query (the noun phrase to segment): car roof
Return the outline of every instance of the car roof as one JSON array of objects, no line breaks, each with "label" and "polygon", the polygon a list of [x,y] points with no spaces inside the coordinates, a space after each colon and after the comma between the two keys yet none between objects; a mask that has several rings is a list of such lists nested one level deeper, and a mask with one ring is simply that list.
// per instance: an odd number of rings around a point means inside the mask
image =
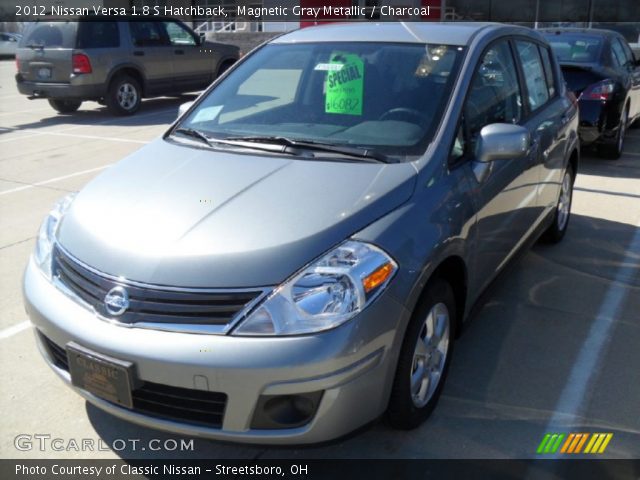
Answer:
[{"label": "car roof", "polygon": [[469,44],[476,33],[482,30],[511,29],[518,28],[526,32],[530,30],[522,27],[507,26],[496,23],[472,22],[448,22],[444,23],[428,22],[382,22],[378,23],[366,22],[343,22],[305,28],[277,37],[271,43],[339,42],[376,42],[425,43],[465,46]]},{"label": "car roof", "polygon": [[619,36],[619,33],[611,30],[602,29],[584,28],[545,28],[537,30],[543,34],[548,35],[556,34],[560,35],[564,33],[571,34],[579,34],[589,36],[597,36],[604,37]]}]

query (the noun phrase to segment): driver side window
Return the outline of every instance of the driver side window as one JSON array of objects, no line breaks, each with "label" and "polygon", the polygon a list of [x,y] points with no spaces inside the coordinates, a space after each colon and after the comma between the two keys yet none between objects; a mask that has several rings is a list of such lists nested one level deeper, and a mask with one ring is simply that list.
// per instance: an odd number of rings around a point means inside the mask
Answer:
[{"label": "driver side window", "polygon": [[472,147],[480,131],[484,126],[495,123],[518,123],[522,117],[522,99],[515,62],[508,41],[504,40],[495,44],[487,50],[478,65],[474,74],[464,107],[464,116],[469,143],[468,147]]}]

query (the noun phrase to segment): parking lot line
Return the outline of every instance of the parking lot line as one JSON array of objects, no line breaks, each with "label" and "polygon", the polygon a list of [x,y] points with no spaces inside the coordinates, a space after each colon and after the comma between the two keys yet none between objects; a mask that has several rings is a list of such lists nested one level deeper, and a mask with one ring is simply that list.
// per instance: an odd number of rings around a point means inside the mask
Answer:
[{"label": "parking lot line", "polygon": [[112,164],[102,166],[77,172],[63,176],[57,177],[43,181],[3,191],[0,191],[0,196],[7,194],[14,193],[44,185],[58,181],[89,173],[101,170],[107,168]]},{"label": "parking lot line", "polygon": [[611,337],[612,330],[615,324],[617,315],[627,296],[625,284],[634,274],[635,266],[635,252],[640,251],[640,221],[636,220],[636,232],[627,246],[625,257],[620,261],[621,265],[603,299],[599,310],[596,315],[593,323],[569,374],[568,378],[554,409],[554,413],[547,426],[545,431],[553,431],[564,423],[562,419],[572,422],[581,414],[585,403],[589,397],[587,393],[590,384],[599,373],[598,362],[604,362],[602,357]]},{"label": "parking lot line", "polygon": [[0,339],[5,339],[10,337],[30,327],[30,321],[24,321],[20,323],[12,326],[0,331]]},{"label": "parking lot line", "polygon": [[[102,125],[108,125],[112,122],[121,122],[114,126],[126,126],[129,120],[136,122],[140,119],[150,116],[161,116],[170,113],[175,112],[176,108],[167,108],[155,111],[124,118],[109,118],[97,122],[80,125],[75,125],[68,128],[64,128],[54,133],[62,133],[84,128]],[[18,140],[30,138],[46,134],[51,132],[33,129],[12,129],[16,132],[29,132],[30,134],[0,140],[0,144]],[[171,123],[172,122],[168,122],[167,125]]]},{"label": "parking lot line", "polygon": [[[147,144],[149,141],[138,140],[121,138],[117,137],[106,137],[91,135],[75,134],[71,133],[57,132],[38,132],[38,133],[46,135],[62,136],[69,137],[102,140],[129,143]],[[34,131],[32,130],[23,130],[26,131]]]}]

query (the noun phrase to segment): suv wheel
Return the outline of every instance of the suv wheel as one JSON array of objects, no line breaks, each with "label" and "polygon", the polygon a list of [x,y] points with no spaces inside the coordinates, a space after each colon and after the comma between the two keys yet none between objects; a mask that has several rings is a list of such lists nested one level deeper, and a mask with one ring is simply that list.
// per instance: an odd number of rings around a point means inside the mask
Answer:
[{"label": "suv wheel", "polygon": [[136,112],[140,108],[142,94],[140,85],[137,80],[127,75],[122,75],[115,78],[110,85],[105,100],[108,110],[117,115],[130,115]]},{"label": "suv wheel", "polygon": [[392,427],[400,429],[410,429],[418,427],[431,414],[440,396],[449,367],[455,333],[456,315],[454,296],[451,286],[443,280],[435,279],[427,288],[408,325],[399,359],[387,414]]},{"label": "suv wheel", "polygon": [[626,106],[622,114],[616,136],[612,143],[600,145],[598,153],[603,157],[615,160],[619,159],[623,151],[625,135],[628,124],[628,120],[629,110]]},{"label": "suv wheel", "polygon": [[574,181],[575,177],[571,165],[569,165],[564,174],[560,190],[559,199],[556,207],[552,225],[543,233],[542,240],[548,243],[557,243],[562,240],[566,232],[569,223]]},{"label": "suv wheel", "polygon": [[78,100],[60,99],[48,99],[50,106],[60,113],[67,114],[73,113],[78,110],[82,103],[83,102]]}]

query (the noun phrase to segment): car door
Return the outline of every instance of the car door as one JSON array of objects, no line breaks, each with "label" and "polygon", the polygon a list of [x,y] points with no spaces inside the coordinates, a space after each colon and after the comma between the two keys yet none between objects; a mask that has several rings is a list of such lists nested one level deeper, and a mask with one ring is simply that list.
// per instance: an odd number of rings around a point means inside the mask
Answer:
[{"label": "car door", "polygon": [[523,84],[526,93],[525,98],[528,114],[524,125],[531,133],[532,144],[537,148],[531,153],[537,157],[531,159],[537,167],[538,176],[537,203],[533,223],[539,222],[549,210],[556,206],[564,170],[566,143],[568,139],[568,126],[574,108],[568,99],[559,96],[551,54],[548,47],[529,40],[518,39],[514,41],[517,58],[522,69]]},{"label": "car door", "polygon": [[484,287],[512,254],[530,230],[535,220],[537,204],[537,187],[539,175],[534,153],[524,158],[494,161],[488,164],[480,163],[474,158],[475,144],[482,128],[487,125],[497,123],[508,123],[521,124],[525,114],[522,90],[512,49],[509,41],[504,39],[495,43],[486,50],[475,70],[463,109],[464,149],[469,160],[467,164],[474,192],[476,207],[476,246],[474,250],[476,284]]},{"label": "car door", "polygon": [[631,49],[625,40],[616,37],[615,41],[620,46],[620,52],[624,58],[624,68],[628,73],[631,82],[630,101],[630,106],[629,117],[632,119],[640,116],[640,67]]},{"label": "car door", "polygon": [[129,27],[132,46],[133,61],[140,66],[144,73],[146,84],[146,93],[152,95],[170,91],[173,87],[173,63],[168,55],[170,51],[170,44],[161,22],[151,21],[132,21],[127,23]]},{"label": "car door", "polygon": [[166,21],[162,23],[170,44],[169,55],[173,63],[174,79],[174,88],[179,91],[186,91],[203,89],[213,81],[215,72],[213,67],[216,63],[215,56],[220,54],[201,47],[199,38],[184,25],[176,21]]}]

